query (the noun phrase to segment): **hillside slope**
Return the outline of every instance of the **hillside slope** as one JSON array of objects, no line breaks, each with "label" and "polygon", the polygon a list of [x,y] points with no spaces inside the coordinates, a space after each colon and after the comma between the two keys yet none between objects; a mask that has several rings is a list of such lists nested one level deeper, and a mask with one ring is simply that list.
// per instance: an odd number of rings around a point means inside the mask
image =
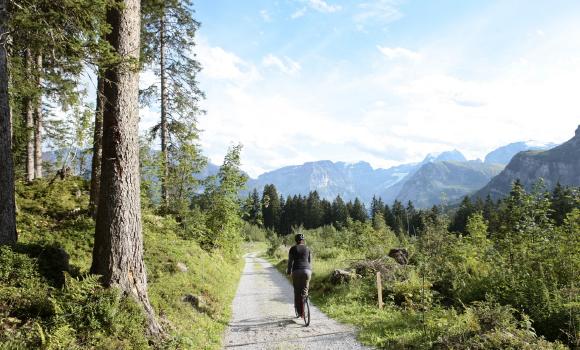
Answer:
[{"label": "hillside slope", "polygon": [[425,164],[404,183],[396,198],[404,203],[410,200],[414,203],[416,207],[425,208],[440,204],[444,201],[448,203],[454,202],[480,188],[501,171],[501,165],[492,165],[474,161],[470,162],[452,162],[444,161]]},{"label": "hillside slope", "polygon": [[542,178],[548,190],[551,189],[559,182],[563,185],[569,185],[580,186],[580,125],[576,130],[574,137],[561,145],[546,151],[533,151],[521,152],[517,154],[500,174],[495,177],[484,187],[475,194],[479,197],[484,197],[488,195],[495,199],[501,198],[508,194],[512,184],[516,179],[520,180],[527,190],[530,190],[535,182]]},{"label": "hillside slope", "polygon": [[547,150],[557,146],[556,144],[552,143],[542,143],[534,141],[525,141],[523,142],[517,142],[506,145],[498,148],[488,153],[485,157],[484,163],[488,163],[493,164],[493,163],[507,165],[513,157],[518,153],[523,151],[538,150]]},{"label": "hillside slope", "polygon": [[94,231],[94,222],[83,209],[88,205],[88,183],[77,178],[51,183],[36,180],[32,185],[17,184],[19,242],[14,248],[1,247],[0,252],[0,349],[151,349],[221,349],[222,334],[232,313],[230,307],[242,268],[242,261],[226,261],[220,254],[208,252],[200,247],[173,217],[156,215],[144,208],[142,219],[149,294],[151,302],[168,335],[162,344],[152,344],[145,334],[144,318],[139,307],[130,299],[123,297],[115,290],[102,288],[95,277],[88,275],[91,262]]}]

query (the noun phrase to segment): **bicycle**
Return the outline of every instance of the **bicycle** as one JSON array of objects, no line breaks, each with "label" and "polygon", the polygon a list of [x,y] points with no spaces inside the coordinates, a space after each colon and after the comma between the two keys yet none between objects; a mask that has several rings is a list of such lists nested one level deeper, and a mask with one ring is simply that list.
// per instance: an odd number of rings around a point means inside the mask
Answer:
[{"label": "bicycle", "polygon": [[306,327],[309,326],[310,322],[310,310],[309,295],[306,295],[303,299],[303,312],[301,316],[297,308],[295,306],[295,311],[296,317],[301,317],[304,321]]}]

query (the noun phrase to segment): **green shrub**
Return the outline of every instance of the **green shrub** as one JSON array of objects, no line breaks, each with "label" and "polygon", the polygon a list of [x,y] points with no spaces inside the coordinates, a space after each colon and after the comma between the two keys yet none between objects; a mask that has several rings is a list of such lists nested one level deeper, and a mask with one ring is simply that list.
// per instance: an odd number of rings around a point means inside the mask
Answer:
[{"label": "green shrub", "polygon": [[265,242],[267,239],[267,231],[255,225],[245,222],[244,223],[241,230],[242,237],[247,241],[252,242]]}]

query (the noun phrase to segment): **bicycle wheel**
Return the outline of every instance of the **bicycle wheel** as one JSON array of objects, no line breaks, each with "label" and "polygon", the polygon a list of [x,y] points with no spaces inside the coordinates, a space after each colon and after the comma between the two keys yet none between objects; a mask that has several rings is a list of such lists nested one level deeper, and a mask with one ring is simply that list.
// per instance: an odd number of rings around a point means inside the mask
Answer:
[{"label": "bicycle wheel", "polygon": [[305,326],[309,326],[310,322],[310,311],[309,298],[307,295],[305,299],[304,297],[303,313],[303,317],[305,324]]}]

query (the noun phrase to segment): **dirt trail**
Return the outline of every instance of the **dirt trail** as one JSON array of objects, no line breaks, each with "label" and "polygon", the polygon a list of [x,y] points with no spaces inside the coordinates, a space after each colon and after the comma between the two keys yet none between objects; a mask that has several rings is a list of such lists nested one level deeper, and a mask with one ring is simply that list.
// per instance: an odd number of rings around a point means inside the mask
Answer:
[{"label": "dirt trail", "polygon": [[269,263],[253,254],[247,254],[245,258],[246,263],[233,304],[233,315],[225,335],[224,343],[224,349],[360,349],[370,349],[356,341],[354,328],[337,322],[329,318],[316,307],[311,308],[312,319],[309,327],[304,327],[302,320],[294,318],[293,301],[293,290],[288,280]]}]

